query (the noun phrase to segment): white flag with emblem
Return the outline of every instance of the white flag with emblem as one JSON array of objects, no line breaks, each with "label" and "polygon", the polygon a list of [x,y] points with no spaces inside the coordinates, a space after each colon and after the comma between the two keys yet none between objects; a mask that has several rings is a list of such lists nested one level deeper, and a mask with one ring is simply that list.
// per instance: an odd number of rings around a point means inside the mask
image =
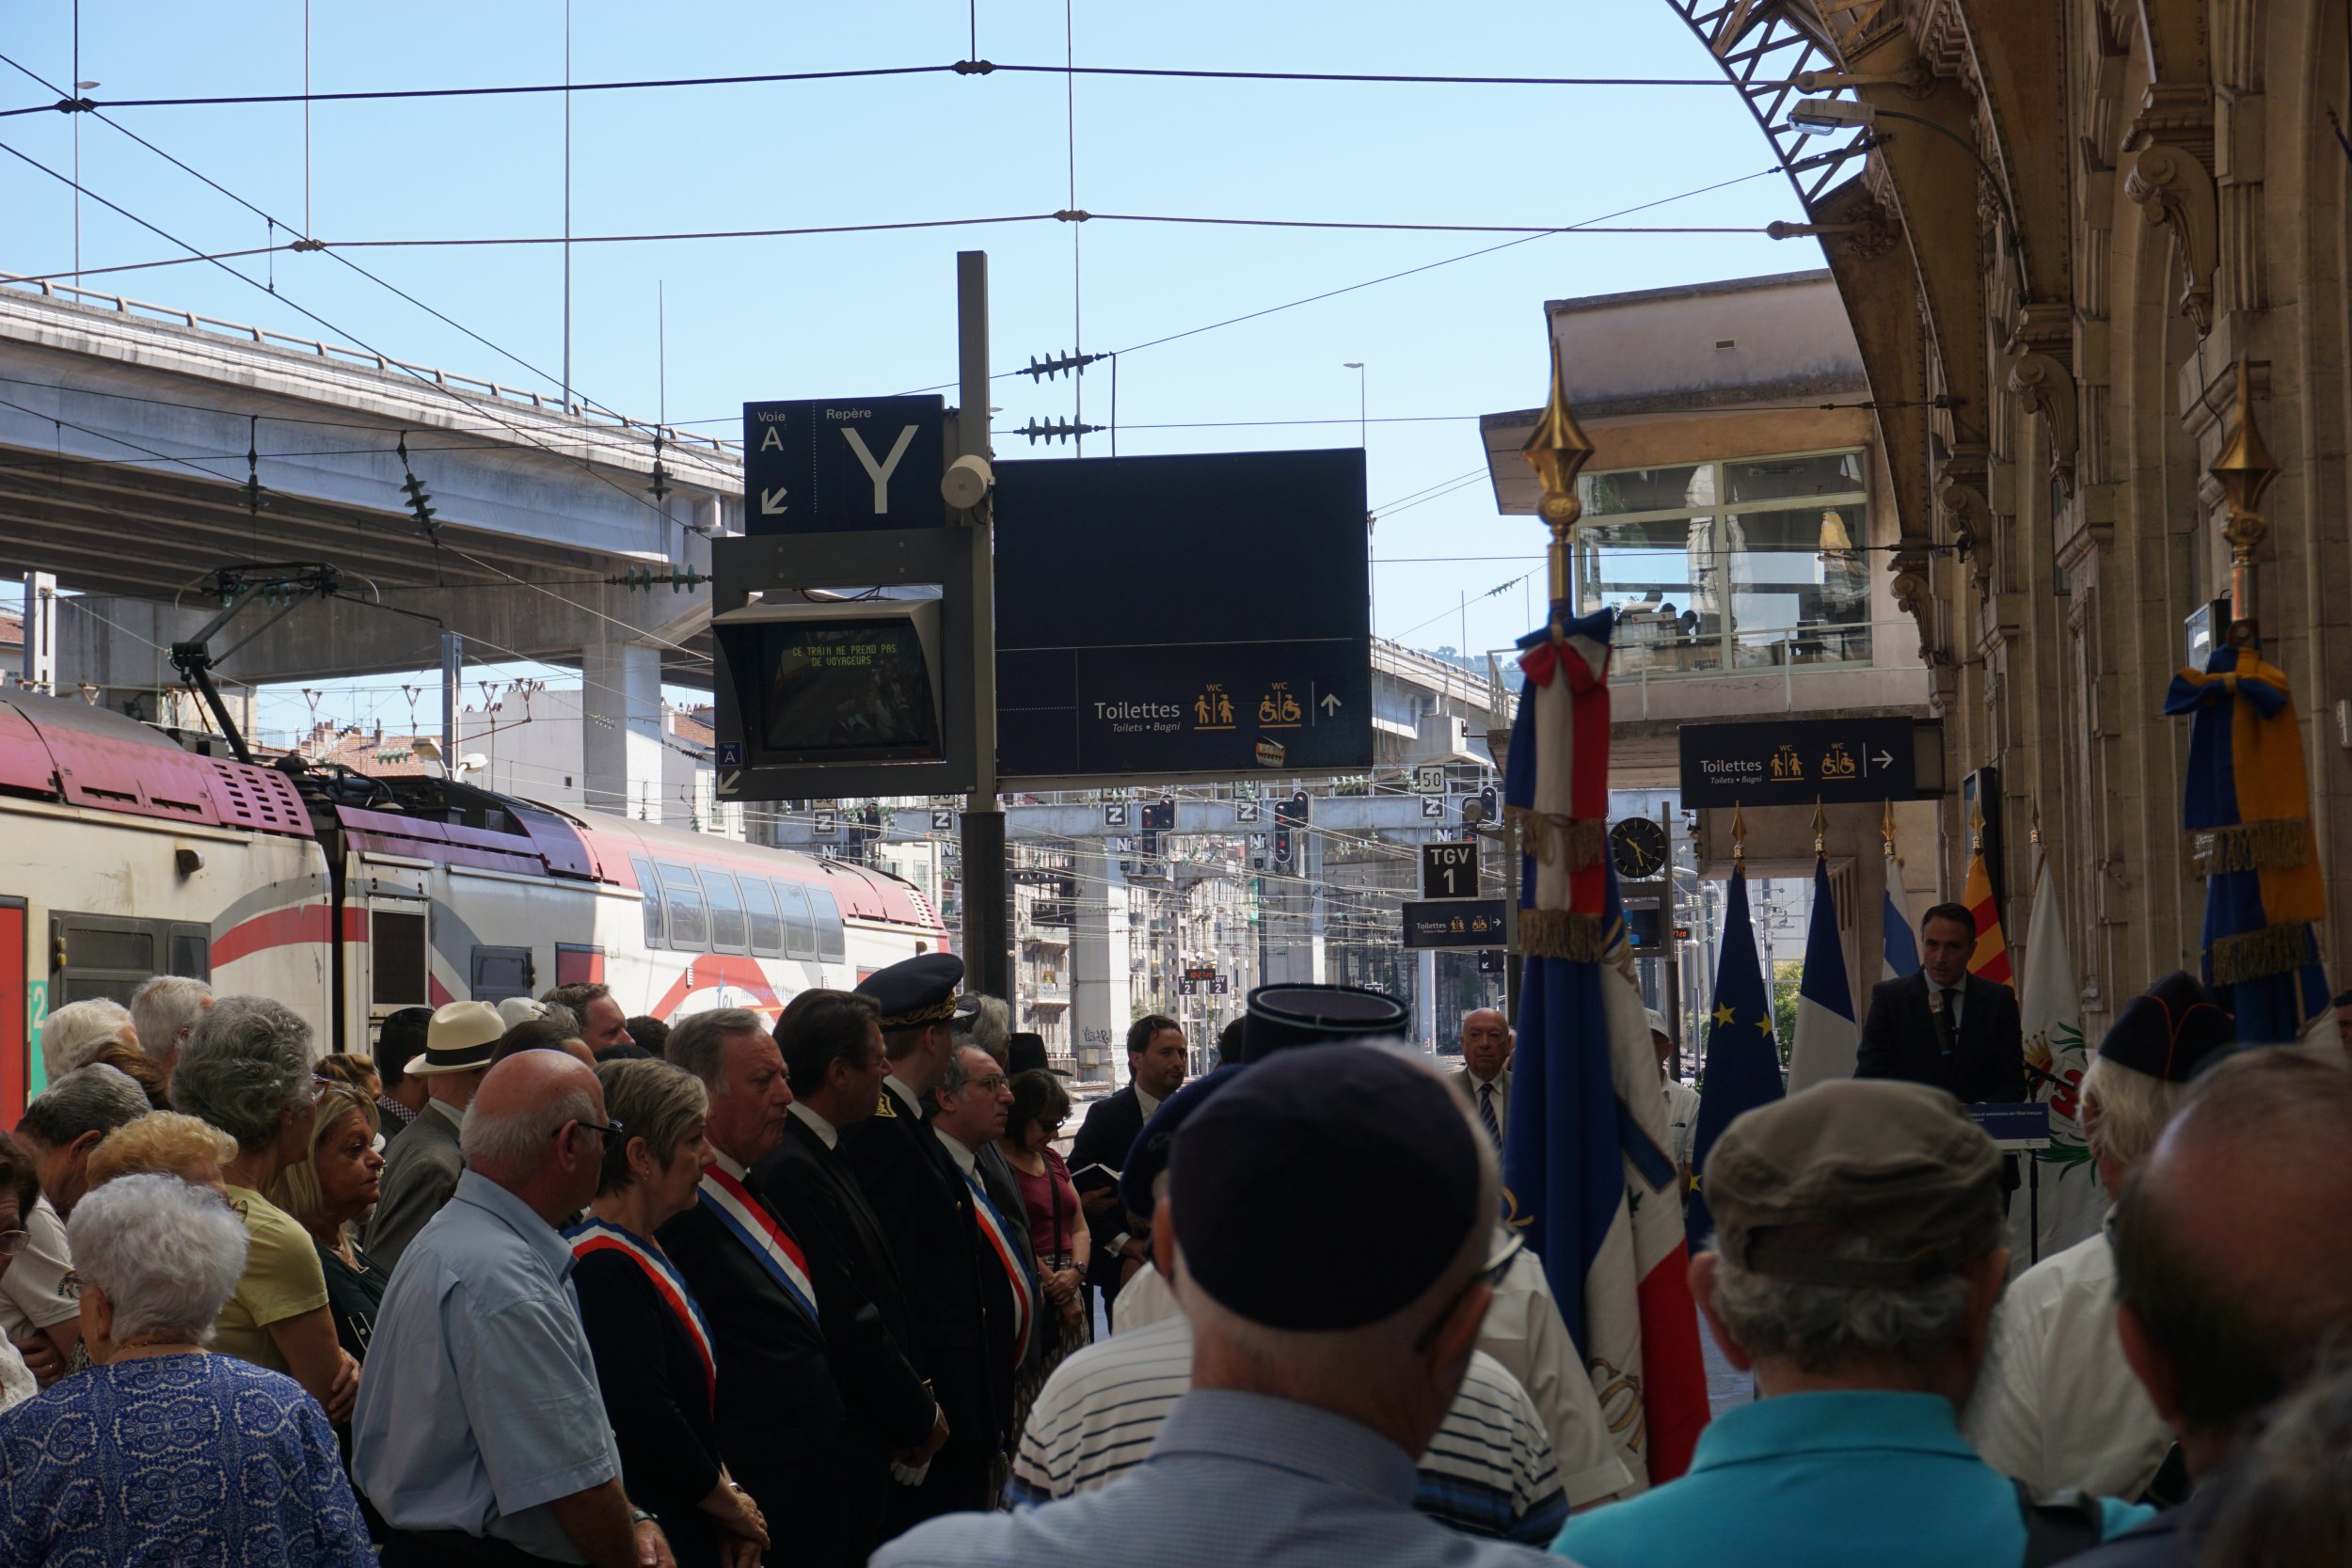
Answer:
[{"label": "white flag with emblem", "polygon": [[[2097,1180],[2080,1120],[2076,1089],[2090,1057],[2083,1038],[2079,990],[2067,942],[2058,894],[2044,856],[2037,845],[2033,893],[2019,991],[2025,1057],[2028,1064],[2070,1085],[2066,1091],[2037,1078],[2028,1087],[2029,1098],[2049,1103],[2052,1146],[2035,1154],[2039,1174],[2040,1257],[2046,1259],[2095,1232],[2110,1200]],[[2029,1206],[2022,1192],[2012,1205],[2021,1219]]]}]

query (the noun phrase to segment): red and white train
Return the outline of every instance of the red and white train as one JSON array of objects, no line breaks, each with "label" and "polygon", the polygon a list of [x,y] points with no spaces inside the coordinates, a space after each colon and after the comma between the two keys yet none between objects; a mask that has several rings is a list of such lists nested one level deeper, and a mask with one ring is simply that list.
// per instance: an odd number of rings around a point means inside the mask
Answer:
[{"label": "red and white train", "polygon": [[439,779],[390,778],[244,765],[82,701],[0,691],[0,1125],[11,1125],[41,1080],[38,1030],[48,1010],[93,996],[124,999],[151,974],[204,977],[217,992],[271,995],[312,1020],[323,1050],[369,1051],[382,1018],[402,1007],[538,993],[555,985],[599,979],[629,1011],[665,1019],[716,1006],[746,1006],[772,1015],[802,990],[850,986],[891,961],[948,946],[939,917],[914,885],[875,870],[587,812],[562,811]]}]

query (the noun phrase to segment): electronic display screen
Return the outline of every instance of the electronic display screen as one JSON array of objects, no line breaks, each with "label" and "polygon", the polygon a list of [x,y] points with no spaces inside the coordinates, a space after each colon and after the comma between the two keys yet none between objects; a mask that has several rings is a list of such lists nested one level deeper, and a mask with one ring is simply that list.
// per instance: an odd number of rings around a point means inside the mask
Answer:
[{"label": "electronic display screen", "polygon": [[902,760],[937,758],[943,752],[932,678],[917,628],[908,618],[880,616],[867,619],[775,622],[759,626],[759,670],[767,686],[761,709],[761,748],[771,754],[823,753],[847,759]]}]

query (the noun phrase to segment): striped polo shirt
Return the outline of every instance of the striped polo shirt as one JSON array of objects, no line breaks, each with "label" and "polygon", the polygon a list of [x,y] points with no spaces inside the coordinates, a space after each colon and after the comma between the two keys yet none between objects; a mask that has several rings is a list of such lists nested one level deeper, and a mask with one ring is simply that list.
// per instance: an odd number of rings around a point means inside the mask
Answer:
[{"label": "striped polo shirt", "polygon": [[[1027,1507],[1097,1487],[1144,1461],[1170,1411],[1189,1390],[1193,1346],[1190,1323],[1180,1315],[1081,1349],[1057,1369],[1032,1407],[1014,1461],[1009,1490],[1015,1504]],[[1416,1509],[1465,1534],[1545,1545],[1557,1534],[1570,1508],[1541,1417],[1511,1372],[1484,1352],[1473,1352],[1464,1383],[1428,1450],[1417,1462]]]}]

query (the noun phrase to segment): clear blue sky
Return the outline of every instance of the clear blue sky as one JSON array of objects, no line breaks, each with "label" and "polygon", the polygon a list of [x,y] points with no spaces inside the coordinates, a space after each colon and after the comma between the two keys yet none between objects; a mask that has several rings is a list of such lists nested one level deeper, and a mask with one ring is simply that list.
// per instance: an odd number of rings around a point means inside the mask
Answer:
[{"label": "clear blue sky", "polygon": [[[1081,78],[1075,90],[1077,205],[1097,212],[1511,224],[1572,223],[1771,166],[1773,154],[1732,89],[1317,85]],[[953,252],[990,251],[998,369],[1073,342],[1073,228],[1046,224],[861,235],[574,247],[572,380],[586,395],[640,417],[657,410],[656,285],[668,294],[667,410],[731,435],[745,399],[874,394],[949,380],[954,371]],[[572,205],[575,234],[866,223],[1056,211],[1070,201],[1064,78],[1001,74],[574,95]],[[1819,265],[1816,246],[1754,235],[1557,236],[1120,358],[1121,453],[1356,444],[1359,360],[1374,418],[1494,412],[1541,400],[1546,299]],[[1497,0],[1483,6],[1200,1],[1181,8],[1077,0],[1073,37],[1079,64],[1435,73],[1710,77],[1715,64],[1661,0]],[[563,100],[553,96],[316,105],[310,122],[310,231],[324,239],[558,235],[563,230]],[[1094,223],[1082,228],[1084,346],[1116,349],[1494,244],[1494,237]],[[1483,467],[1474,418],[1369,427],[1377,631],[1424,647],[1463,641],[1456,598],[1469,594],[1468,646],[1500,647],[1527,628],[1541,579],[1477,597],[1537,566],[1538,524],[1498,517],[1483,482],[1411,507],[1391,504]],[[933,0],[834,6],[573,3],[574,80],[948,63],[965,55],[970,7]],[[316,5],[310,23],[312,90],[561,81],[564,9],[560,0],[421,1],[396,8]],[[229,9],[83,0],[80,71],[97,99],[300,91],[305,12],[299,0],[254,0]],[[335,324],[332,331],[215,267],[195,264],[91,280],[91,286],[532,387],[541,379],[321,256],[278,256],[278,292]],[[561,254],[554,246],[356,251],[361,264],[548,372],[563,362]],[[277,105],[118,110],[117,119],[261,207],[299,226],[305,207],[303,109]],[[265,243],[264,222],[93,119],[80,132],[83,183],[190,244],[219,250]],[[42,274],[73,265],[70,193],[15,160],[0,157],[0,269]],[[1004,63],[1062,60],[1063,8],[980,0],[979,54]],[[56,83],[72,72],[71,0],[14,0],[1,50]],[[1801,215],[1785,182],[1773,176],[1657,210],[1635,221],[1740,226]],[[171,245],[84,199],[80,235],[85,267],[167,258]],[[1069,383],[999,382],[1000,455],[1025,454],[1001,427],[1071,413]],[[0,141],[62,169],[72,156],[68,116],[0,119]],[[329,697],[321,713],[405,715],[406,701],[384,680]],[[0,66],[0,108],[46,101],[40,87]],[[1089,376],[1087,418],[1107,414],[1108,376]],[[288,729],[308,708],[277,702],[264,724]],[[1225,422],[1320,419],[1335,424],[1249,428]],[[1183,574],[1170,571],[1170,611],[1182,613]]]}]

